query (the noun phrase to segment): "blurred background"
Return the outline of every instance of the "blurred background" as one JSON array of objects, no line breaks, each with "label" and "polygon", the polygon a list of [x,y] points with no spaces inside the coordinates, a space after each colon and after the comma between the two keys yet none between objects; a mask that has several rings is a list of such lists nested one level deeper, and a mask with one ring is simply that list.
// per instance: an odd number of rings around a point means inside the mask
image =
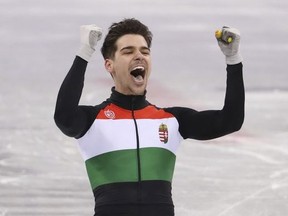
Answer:
[{"label": "blurred background", "polygon": [[[185,140],[179,149],[173,184],[173,194],[175,205],[176,216],[282,216],[288,214],[288,115],[288,76],[286,65],[288,58],[288,2],[268,0],[203,1],[197,0],[68,0],[0,0],[0,170],[0,216],[30,216],[37,215],[86,216],[93,215],[94,202],[83,161],[77,148],[75,140],[64,136],[55,125],[53,118],[55,102],[59,88],[74,59],[79,47],[79,25],[94,23],[103,28],[105,35],[110,25],[125,18],[134,17],[146,24],[154,34],[152,45],[152,61],[153,67],[147,94],[149,101],[161,107],[174,106],[185,106],[200,110],[222,109],[225,92],[226,72],[225,59],[218,46],[214,36],[215,31],[224,25],[238,28],[241,32],[241,51],[244,58],[244,76],[246,91],[246,117],[242,130],[234,134],[214,140],[203,142],[192,140]],[[110,90],[113,85],[110,75],[105,71],[100,49],[104,40],[101,40],[87,69],[86,78],[81,104],[98,104],[110,96]]]}]

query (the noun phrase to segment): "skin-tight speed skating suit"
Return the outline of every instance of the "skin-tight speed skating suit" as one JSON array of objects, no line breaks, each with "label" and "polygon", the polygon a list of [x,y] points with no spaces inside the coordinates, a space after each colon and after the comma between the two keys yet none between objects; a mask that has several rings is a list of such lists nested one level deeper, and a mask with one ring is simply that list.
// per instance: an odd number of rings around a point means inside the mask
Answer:
[{"label": "skin-tight speed skating suit", "polygon": [[227,86],[224,106],[222,110],[212,110],[199,112],[189,108],[180,107],[160,108],[149,103],[144,96],[123,95],[112,88],[112,94],[108,99],[99,105],[93,106],[78,106],[84,83],[84,78],[87,62],[77,56],[60,89],[55,110],[55,122],[64,134],[76,138],[86,165],[88,175],[95,198],[95,215],[134,215],[164,216],[174,215],[174,208],[171,193],[171,185],[176,157],[176,151],[181,141],[188,138],[200,140],[206,140],[215,138],[240,130],[244,117],[244,88],[242,74],[242,63],[227,66]]}]

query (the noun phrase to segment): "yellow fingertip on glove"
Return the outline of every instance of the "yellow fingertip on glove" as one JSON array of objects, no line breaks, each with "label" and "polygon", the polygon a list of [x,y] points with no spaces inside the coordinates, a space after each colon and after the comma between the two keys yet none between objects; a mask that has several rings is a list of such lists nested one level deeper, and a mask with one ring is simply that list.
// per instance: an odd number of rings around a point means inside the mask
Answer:
[{"label": "yellow fingertip on glove", "polygon": [[216,30],[215,33],[215,38],[216,36],[217,40],[221,40],[227,42],[227,43],[231,43],[233,40],[233,38],[232,37],[228,37],[225,41],[223,37],[222,39],[223,34],[222,36],[222,31],[220,30]]}]

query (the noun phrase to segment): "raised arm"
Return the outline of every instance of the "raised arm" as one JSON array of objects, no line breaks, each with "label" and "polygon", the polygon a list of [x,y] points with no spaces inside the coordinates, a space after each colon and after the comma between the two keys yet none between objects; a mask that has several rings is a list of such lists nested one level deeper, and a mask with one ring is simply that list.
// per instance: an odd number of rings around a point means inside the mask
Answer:
[{"label": "raised arm", "polygon": [[83,133],[87,124],[87,117],[86,108],[78,105],[81,97],[82,91],[84,84],[84,77],[87,65],[92,55],[95,50],[94,48],[98,40],[100,40],[102,34],[101,29],[93,25],[86,25],[80,27],[81,44],[80,49],[75,59],[71,68],[65,78],[61,86],[58,94],[54,116],[54,119],[56,124],[64,134],[73,137],[79,137],[79,135]]},{"label": "raised arm", "polygon": [[[223,38],[218,39],[218,43],[225,56],[227,65],[227,75],[226,92],[224,105],[222,110],[210,110],[198,112],[198,111],[188,108],[175,107],[171,108],[167,108],[167,111],[172,113],[177,119],[179,123],[179,131],[184,138],[191,138],[200,140],[204,140],[216,138],[239,130],[243,124],[244,118],[244,106],[245,98],[242,68],[242,58],[239,49],[240,35],[238,30],[226,28],[223,28]],[[225,41],[230,37],[230,43]]]}]

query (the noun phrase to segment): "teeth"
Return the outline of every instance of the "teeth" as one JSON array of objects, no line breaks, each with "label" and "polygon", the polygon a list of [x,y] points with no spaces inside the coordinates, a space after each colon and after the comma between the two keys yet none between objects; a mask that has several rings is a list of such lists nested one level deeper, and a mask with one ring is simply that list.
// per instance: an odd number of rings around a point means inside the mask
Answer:
[{"label": "teeth", "polygon": [[132,69],[135,70],[139,69],[140,70],[144,70],[144,67],[142,66],[137,66],[134,68]]}]

